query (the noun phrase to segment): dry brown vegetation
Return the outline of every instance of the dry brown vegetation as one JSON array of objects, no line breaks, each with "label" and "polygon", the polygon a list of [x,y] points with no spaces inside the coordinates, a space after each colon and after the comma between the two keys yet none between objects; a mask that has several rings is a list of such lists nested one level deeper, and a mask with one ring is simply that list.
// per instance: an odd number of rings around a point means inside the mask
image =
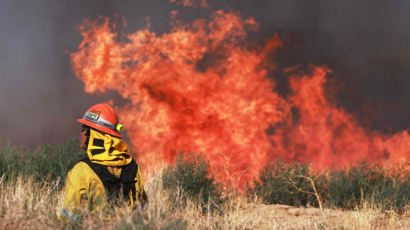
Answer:
[{"label": "dry brown vegetation", "polygon": [[[354,210],[326,209],[296,207],[281,205],[269,205],[261,204],[256,197],[251,201],[240,196],[230,198],[219,210],[206,212],[197,203],[189,201],[182,206],[175,206],[168,200],[170,191],[163,190],[161,173],[153,173],[148,176],[145,186],[150,197],[150,208],[148,212],[132,211],[126,208],[113,212],[110,221],[105,221],[106,217],[101,214],[92,215],[84,210],[82,222],[76,223],[58,220],[58,214],[62,206],[63,191],[59,187],[59,180],[52,183],[35,182],[31,177],[20,176],[6,181],[4,175],[0,180],[0,229],[407,229],[410,224],[410,211],[408,206],[403,213],[399,215],[391,211],[384,211],[372,204],[364,202]],[[183,191],[171,191],[175,193],[180,193]]]}]

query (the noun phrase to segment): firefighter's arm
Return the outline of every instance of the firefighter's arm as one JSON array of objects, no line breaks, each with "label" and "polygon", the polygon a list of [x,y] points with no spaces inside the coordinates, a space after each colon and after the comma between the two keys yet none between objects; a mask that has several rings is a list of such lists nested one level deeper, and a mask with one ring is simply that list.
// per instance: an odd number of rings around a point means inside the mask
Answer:
[{"label": "firefighter's arm", "polygon": [[73,167],[69,172],[66,179],[65,187],[65,191],[64,206],[60,213],[62,218],[68,218],[72,220],[76,221],[80,219],[80,212],[83,200],[87,196],[86,185],[82,178],[82,168],[79,162],[78,164]]},{"label": "firefighter's arm", "polygon": [[80,213],[82,209],[86,208],[93,212],[99,212],[102,208],[107,207],[107,202],[104,185],[99,178],[89,166],[84,162],[79,162],[70,171],[67,176],[65,188],[65,193],[64,206],[61,212],[61,217],[68,217],[73,220],[78,220],[80,217]]}]

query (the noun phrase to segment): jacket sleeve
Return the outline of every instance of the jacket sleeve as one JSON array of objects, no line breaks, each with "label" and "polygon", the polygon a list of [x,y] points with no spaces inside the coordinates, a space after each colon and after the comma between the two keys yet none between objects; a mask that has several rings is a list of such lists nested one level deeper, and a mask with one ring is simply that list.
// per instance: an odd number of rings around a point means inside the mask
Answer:
[{"label": "jacket sleeve", "polygon": [[67,217],[73,220],[78,220],[82,209],[87,208],[92,211],[98,211],[107,204],[105,190],[104,186],[101,181],[98,177],[87,164],[83,162],[79,162],[70,170],[67,176],[65,186],[65,191],[64,206],[61,212],[61,217]]}]

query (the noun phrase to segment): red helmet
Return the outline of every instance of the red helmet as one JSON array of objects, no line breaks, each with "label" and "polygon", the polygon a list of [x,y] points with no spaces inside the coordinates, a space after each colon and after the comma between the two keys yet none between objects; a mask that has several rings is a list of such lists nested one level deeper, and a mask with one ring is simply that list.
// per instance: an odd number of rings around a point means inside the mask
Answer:
[{"label": "red helmet", "polygon": [[103,132],[120,138],[122,137],[119,133],[123,125],[118,124],[118,119],[116,114],[114,110],[110,105],[106,104],[97,104],[89,108],[86,112],[81,119],[77,119],[77,121],[83,124]]}]

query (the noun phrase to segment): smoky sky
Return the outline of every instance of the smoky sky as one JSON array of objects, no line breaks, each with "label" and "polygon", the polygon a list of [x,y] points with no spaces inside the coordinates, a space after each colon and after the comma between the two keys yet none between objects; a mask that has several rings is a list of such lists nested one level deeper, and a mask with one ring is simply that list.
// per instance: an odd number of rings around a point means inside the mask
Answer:
[{"label": "smoky sky", "polygon": [[90,95],[83,92],[83,83],[76,78],[71,68],[69,52],[75,52],[82,39],[77,28],[87,18],[93,20],[100,16],[123,17],[128,21],[124,32],[132,32],[145,27],[149,19],[153,32],[162,33],[170,30],[170,10],[179,10],[179,19],[189,22],[197,18],[206,18],[211,11],[219,9],[237,11],[245,18],[252,17],[260,23],[260,30],[250,34],[248,40],[257,44],[264,42],[277,32],[285,44],[275,55],[274,60],[280,68],[272,75],[278,83],[277,89],[285,98],[287,93],[287,76],[280,74],[283,68],[298,65],[308,68],[309,64],[326,65],[333,70],[328,83],[338,85],[330,99],[340,107],[348,111],[365,127],[390,133],[408,129],[410,125],[410,75],[410,1],[352,0],[337,1],[269,0],[242,0],[208,1],[211,9],[181,7],[164,0],[139,1],[135,0],[112,1],[106,0],[90,0],[86,1],[72,0],[55,1],[51,0],[1,0],[0,8],[0,138],[21,145],[32,147],[45,143],[60,143],[69,138],[78,136],[79,125],[75,122],[92,104],[112,99],[120,104],[125,102],[114,92]]}]

